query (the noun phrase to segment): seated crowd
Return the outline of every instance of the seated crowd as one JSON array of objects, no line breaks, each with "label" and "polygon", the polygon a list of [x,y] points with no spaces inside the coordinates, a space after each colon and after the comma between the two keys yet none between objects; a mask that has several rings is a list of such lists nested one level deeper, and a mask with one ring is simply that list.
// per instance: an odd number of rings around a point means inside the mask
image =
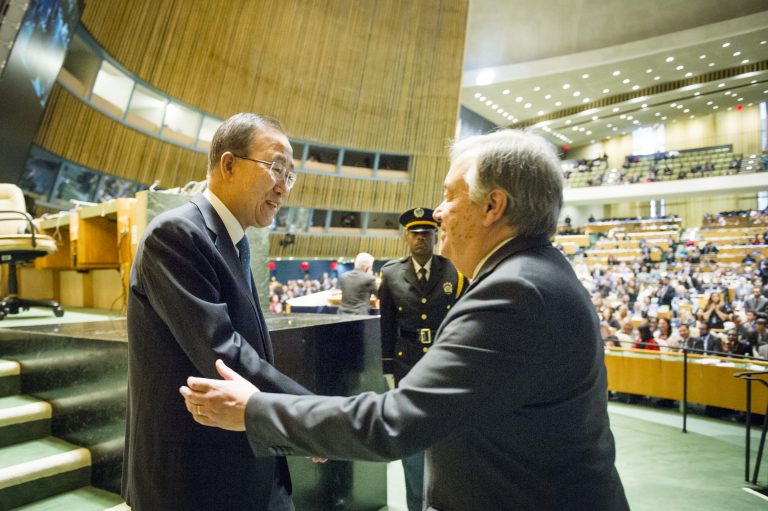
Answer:
[{"label": "seated crowd", "polygon": [[303,279],[289,280],[284,284],[280,282],[273,276],[270,281],[269,288],[269,311],[273,313],[280,313],[284,311],[286,302],[290,299],[296,297],[310,295],[320,291],[325,291],[338,288],[338,279],[334,277],[332,279],[326,271],[319,280],[313,279],[306,273]]}]

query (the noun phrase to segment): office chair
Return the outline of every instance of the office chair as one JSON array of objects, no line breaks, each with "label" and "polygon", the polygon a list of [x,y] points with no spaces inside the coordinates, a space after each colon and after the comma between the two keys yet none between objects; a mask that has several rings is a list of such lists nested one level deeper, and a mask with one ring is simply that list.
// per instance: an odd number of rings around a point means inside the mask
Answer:
[{"label": "office chair", "polygon": [[64,312],[57,301],[30,300],[18,297],[17,264],[30,262],[36,258],[56,252],[57,248],[54,238],[36,233],[32,218],[26,211],[24,196],[20,188],[12,184],[0,183],[0,264],[8,264],[8,287],[9,295],[0,301],[0,321],[8,314],[17,314],[20,309],[27,310],[31,307],[42,307],[51,308],[57,317],[63,316]]}]

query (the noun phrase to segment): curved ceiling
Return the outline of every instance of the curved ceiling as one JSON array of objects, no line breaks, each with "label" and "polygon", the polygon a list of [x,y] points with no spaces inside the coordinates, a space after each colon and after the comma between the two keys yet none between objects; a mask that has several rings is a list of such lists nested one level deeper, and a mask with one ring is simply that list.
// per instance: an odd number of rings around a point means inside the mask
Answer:
[{"label": "curved ceiling", "polygon": [[[577,13],[567,20],[548,13],[547,9],[560,9],[567,3],[550,0],[527,4],[521,10],[534,20],[548,14],[549,21],[539,26],[540,34],[535,37],[527,33],[531,24],[511,22],[497,42],[498,51],[491,58],[482,50],[488,31],[503,18],[514,19],[509,4],[487,0],[473,0],[471,10],[461,101],[464,106],[500,126],[534,127],[557,144],[584,145],[644,126],[746,106],[768,100],[768,10],[765,2],[735,1],[724,10],[721,3],[699,0],[693,4],[698,8],[688,20],[673,15],[683,2],[674,1],[616,2],[589,0],[568,3]],[[477,24],[491,9],[491,4],[497,4],[497,17],[491,25],[482,28]],[[544,49],[532,50],[527,53],[548,56],[520,61],[526,49],[543,45],[529,43],[545,39]],[[714,18],[718,21],[671,32],[667,30]],[[647,11],[640,22],[633,6],[636,2]],[[497,62],[507,61],[490,67],[472,68],[477,62]],[[604,28],[600,37],[583,35],[596,27]],[[612,41],[617,44],[587,49],[601,40]],[[739,18],[733,15],[755,10],[758,3],[762,10]],[[634,40],[636,34],[649,34],[655,28],[655,36]],[[604,26],[612,15],[615,23],[609,27]],[[573,33],[573,25],[579,25],[579,34]],[[578,52],[566,53],[574,48],[584,48]]]}]

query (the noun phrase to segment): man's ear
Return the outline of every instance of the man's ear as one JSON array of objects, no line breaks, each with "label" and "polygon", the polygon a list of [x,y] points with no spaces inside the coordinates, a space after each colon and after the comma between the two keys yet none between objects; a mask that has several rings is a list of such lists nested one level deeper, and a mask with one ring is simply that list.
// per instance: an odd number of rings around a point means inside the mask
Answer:
[{"label": "man's ear", "polygon": [[220,167],[222,172],[226,177],[231,176],[235,160],[234,156],[231,152],[227,151],[221,155],[220,160]]},{"label": "man's ear", "polygon": [[499,189],[494,189],[488,196],[486,204],[486,210],[483,222],[483,225],[487,227],[502,219],[506,210],[509,199],[506,193]]}]

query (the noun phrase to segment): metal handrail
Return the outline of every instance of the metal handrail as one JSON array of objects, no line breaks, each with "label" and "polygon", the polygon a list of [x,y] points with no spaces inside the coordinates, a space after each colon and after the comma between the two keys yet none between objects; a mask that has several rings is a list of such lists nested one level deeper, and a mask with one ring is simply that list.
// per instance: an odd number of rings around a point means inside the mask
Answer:
[{"label": "metal handrail", "polygon": [[[768,381],[757,376],[768,376],[768,370],[761,372],[743,372],[732,375],[737,378],[744,379],[746,384],[746,417],[745,460],[745,481],[749,481],[750,458],[751,440],[751,385],[752,381],[757,381],[768,388]],[[768,425],[768,410],[767,408],[764,418],[757,458],[752,480],[752,484],[756,485],[765,442],[766,432]]]}]

